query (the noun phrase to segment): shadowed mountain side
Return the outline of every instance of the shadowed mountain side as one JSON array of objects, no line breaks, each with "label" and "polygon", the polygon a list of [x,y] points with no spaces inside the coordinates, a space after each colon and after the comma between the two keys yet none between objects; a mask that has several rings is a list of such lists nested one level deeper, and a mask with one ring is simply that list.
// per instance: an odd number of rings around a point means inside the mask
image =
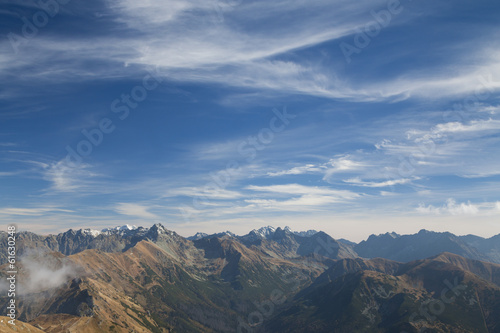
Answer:
[{"label": "shadowed mountain side", "polygon": [[388,233],[380,235],[371,235],[368,239],[357,244],[354,249],[359,256],[366,258],[374,258],[378,257],[403,262],[408,262],[413,260],[422,259],[437,255],[443,252],[450,252],[467,258],[488,261],[492,261],[486,254],[482,253],[477,249],[469,245],[459,237],[447,232],[441,233],[422,230],[419,233],[411,235],[405,235],[401,236],[393,233]]},{"label": "shadowed mountain side", "polygon": [[480,237],[472,235],[468,235],[466,236],[459,236],[463,241],[469,245],[474,247],[483,253],[486,254],[489,260],[496,263],[500,263],[500,234],[487,239]]},{"label": "shadowed mountain side", "polygon": [[467,259],[451,254],[443,254],[435,258],[415,261],[403,264],[380,259],[370,260],[351,259],[340,260],[319,277],[313,284],[299,293],[289,307],[266,323],[266,332],[416,332],[424,328],[434,332],[497,332],[500,328],[498,321],[500,314],[500,287],[462,268],[480,272],[496,272],[500,266]]}]

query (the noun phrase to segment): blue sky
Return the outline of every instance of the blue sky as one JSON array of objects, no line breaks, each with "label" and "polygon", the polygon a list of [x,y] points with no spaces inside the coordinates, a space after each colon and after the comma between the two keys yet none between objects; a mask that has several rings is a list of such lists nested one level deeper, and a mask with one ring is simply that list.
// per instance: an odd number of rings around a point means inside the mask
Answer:
[{"label": "blue sky", "polygon": [[5,0],[0,7],[0,82],[0,223],[17,223],[21,229],[45,233],[88,227],[96,229],[128,223],[146,226],[159,222],[187,237],[197,231],[212,232],[230,230],[239,234],[264,225],[289,226],[296,230],[318,229],[359,242],[371,234],[392,231],[407,233],[422,229],[488,236],[500,233],[500,54],[499,3],[495,1],[294,1],[198,0],[154,1],[109,0],[105,1],[45,0],[39,2]]}]

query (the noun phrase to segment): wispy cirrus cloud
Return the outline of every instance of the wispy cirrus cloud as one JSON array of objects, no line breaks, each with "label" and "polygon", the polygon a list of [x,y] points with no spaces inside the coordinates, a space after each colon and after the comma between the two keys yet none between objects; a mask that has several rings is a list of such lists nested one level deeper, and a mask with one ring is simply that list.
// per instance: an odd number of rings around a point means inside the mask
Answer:
[{"label": "wispy cirrus cloud", "polygon": [[69,213],[73,213],[73,210],[64,209],[53,207],[40,207],[36,208],[0,208],[0,215],[15,216],[38,216],[45,215],[48,213],[56,213],[60,212]]},{"label": "wispy cirrus cloud", "polygon": [[[353,36],[368,23],[372,21],[371,10],[379,10],[387,6],[386,1],[361,1],[354,6],[347,1],[326,2],[322,1],[299,1],[270,3],[264,1],[242,2],[234,6],[224,6],[224,24],[214,24],[212,19],[215,13],[213,3],[198,1],[173,1],[167,6],[161,1],[150,1],[139,3],[127,0],[118,0],[107,4],[109,22],[120,34],[100,34],[91,39],[71,40],[40,36],[29,43],[38,50],[36,54],[24,54],[25,58],[44,63],[43,70],[35,71],[30,75],[48,81],[93,80],[97,77],[114,78],[139,72],[148,67],[160,67],[162,75],[176,81],[219,84],[228,86],[359,101],[401,100],[412,97],[442,99],[475,92],[479,84],[476,79],[487,74],[493,77],[485,89],[497,92],[500,88],[500,67],[496,64],[499,50],[490,44],[479,47],[474,56],[481,61],[477,66],[469,66],[456,74],[457,63],[471,63],[469,53],[466,59],[455,58],[452,64],[444,64],[439,74],[433,69],[416,73],[403,70],[387,79],[373,78],[370,83],[342,76],[343,58],[330,58],[334,66],[325,66],[301,57],[289,58],[291,53],[327,42],[337,41],[347,36]],[[2,62],[6,75],[14,76],[24,65],[10,61],[14,56],[5,55],[6,61]],[[276,24],[271,13],[277,14],[279,9],[281,17],[297,16],[301,19]],[[399,25],[411,20],[413,16],[400,17]],[[9,48],[8,42],[4,41],[5,50]],[[24,86],[30,83],[17,80]],[[430,5],[428,13],[434,12]],[[259,26],[267,27],[264,32]]]},{"label": "wispy cirrus cloud", "polygon": [[150,207],[134,203],[118,203],[114,208],[116,212],[122,215],[126,215],[129,216],[142,218],[147,219],[157,219],[160,218],[156,215],[148,211],[152,208]]},{"label": "wispy cirrus cloud", "polygon": [[284,196],[296,195],[305,196],[313,196],[326,198],[327,197],[337,201],[348,200],[354,199],[360,197],[360,194],[345,190],[332,189],[328,187],[322,186],[308,186],[297,184],[283,184],[285,185],[280,185],[258,186],[254,185],[246,186],[245,189],[258,192],[270,193],[279,195]]},{"label": "wispy cirrus cloud", "polygon": [[429,131],[411,130],[407,132],[407,137],[418,143],[442,139],[447,135],[464,135],[466,134],[476,136],[486,135],[490,132],[500,131],[500,120],[490,118],[486,120],[483,119],[473,120],[467,123],[461,122],[450,122],[438,124]]},{"label": "wispy cirrus cloud", "polygon": [[328,168],[324,165],[306,164],[308,165],[294,167],[290,169],[274,172],[268,172],[267,175],[271,177],[277,177],[287,175],[298,175],[310,173],[316,173],[323,172]]},{"label": "wispy cirrus cloud", "polygon": [[83,192],[89,189],[89,180],[97,176],[97,174],[91,171],[90,165],[83,163],[77,166],[68,166],[64,159],[57,162],[53,162],[49,164],[42,164],[43,168],[44,179],[51,182],[51,191],[60,192],[72,192],[79,191]]},{"label": "wispy cirrus cloud", "polygon": [[363,162],[355,160],[355,157],[348,155],[340,155],[342,156],[337,156],[324,163],[314,164],[310,163],[303,165],[294,167],[290,169],[273,172],[268,172],[266,176],[276,177],[288,175],[317,174],[323,174],[325,180],[337,173],[346,173],[359,171],[369,166]]},{"label": "wispy cirrus cloud", "polygon": [[225,200],[229,200],[241,198],[242,194],[236,191],[225,189],[219,186],[212,182],[203,187],[182,187],[170,190],[166,192],[163,196],[164,197],[186,196],[187,197],[204,197],[212,199]]},{"label": "wispy cirrus cloud", "polygon": [[419,178],[406,178],[390,180],[379,182],[375,182],[363,181],[358,177],[354,177],[356,178],[347,179],[343,181],[351,185],[366,187],[371,187],[375,188],[380,187],[387,187],[392,186],[409,184],[414,180]]}]

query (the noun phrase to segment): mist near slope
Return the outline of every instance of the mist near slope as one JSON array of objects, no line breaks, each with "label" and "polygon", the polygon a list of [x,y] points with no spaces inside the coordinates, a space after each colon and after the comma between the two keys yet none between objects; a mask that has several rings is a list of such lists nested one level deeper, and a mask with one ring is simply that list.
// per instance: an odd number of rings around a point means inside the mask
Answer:
[{"label": "mist near slope", "polygon": [[[18,259],[17,266],[16,294],[21,295],[26,295],[59,288],[73,279],[82,276],[83,270],[73,262],[64,257],[60,257],[53,253],[48,251],[44,251],[30,250],[25,253]],[[9,288],[9,283],[3,278],[0,282],[0,292],[6,292]]]}]

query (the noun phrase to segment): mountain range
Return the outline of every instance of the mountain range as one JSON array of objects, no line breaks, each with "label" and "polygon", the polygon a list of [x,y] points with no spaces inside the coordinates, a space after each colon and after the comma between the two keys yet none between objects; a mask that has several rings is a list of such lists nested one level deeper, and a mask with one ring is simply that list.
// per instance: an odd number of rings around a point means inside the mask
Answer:
[{"label": "mountain range", "polygon": [[[149,228],[126,226],[100,230],[82,229],[46,236],[23,231],[17,235],[17,247],[19,259],[18,319],[44,332],[334,332],[416,332],[425,329],[435,332],[500,332],[500,235],[487,239],[472,235],[460,236],[423,230],[413,235],[384,234],[371,236],[358,244],[345,240],[336,240],[322,231],[295,232],[288,228],[263,227],[241,236],[228,232],[209,235],[200,233],[186,239],[158,223]],[[6,265],[7,234],[3,231],[0,235],[0,263]],[[9,299],[0,296],[0,306],[5,307]]]}]

